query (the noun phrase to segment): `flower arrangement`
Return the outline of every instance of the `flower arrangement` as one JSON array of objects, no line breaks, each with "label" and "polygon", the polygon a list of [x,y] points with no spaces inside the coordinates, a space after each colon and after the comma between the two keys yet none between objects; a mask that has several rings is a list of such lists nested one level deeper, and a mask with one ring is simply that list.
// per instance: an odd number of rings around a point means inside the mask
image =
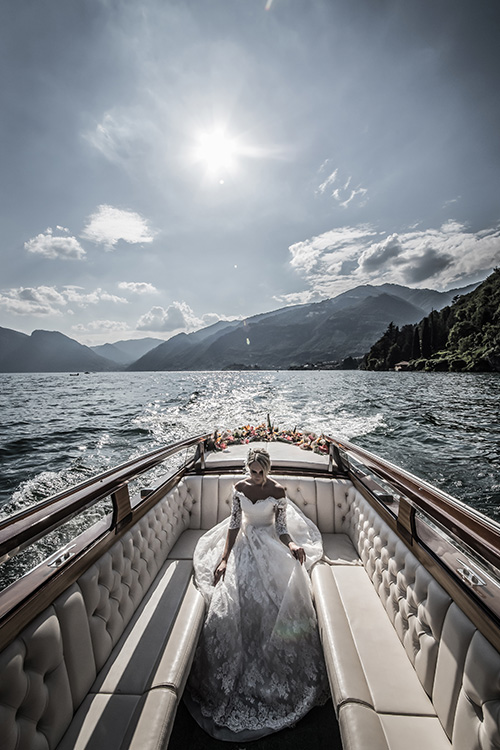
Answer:
[{"label": "flower arrangement", "polygon": [[272,425],[268,416],[267,423],[262,423],[255,426],[248,424],[233,430],[227,429],[215,431],[209,446],[212,450],[224,451],[229,445],[246,444],[253,442],[281,442],[294,444],[304,450],[309,450],[322,454],[328,454],[329,444],[323,435],[316,435],[315,433],[298,431],[296,427],[292,430],[288,429],[279,429]]}]

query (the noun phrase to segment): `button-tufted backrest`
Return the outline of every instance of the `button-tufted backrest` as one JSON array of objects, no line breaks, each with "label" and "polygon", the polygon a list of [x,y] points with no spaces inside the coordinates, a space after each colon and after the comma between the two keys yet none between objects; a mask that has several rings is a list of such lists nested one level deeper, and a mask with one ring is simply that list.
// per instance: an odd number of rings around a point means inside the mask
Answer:
[{"label": "button-tufted backrest", "polygon": [[[500,707],[500,656],[406,546],[348,480],[301,477],[277,477],[287,494],[318,527],[322,533],[348,534],[357,550],[387,613],[425,690],[433,702],[438,716],[455,750],[485,750],[500,747],[499,729]],[[191,516],[191,527],[207,529],[230,514],[233,484],[241,479],[240,475],[187,477],[184,484],[194,504]],[[204,505],[200,508],[201,494]]]},{"label": "button-tufted backrest", "polygon": [[[0,653],[0,733],[2,750],[54,750],[87,692],[179,536],[186,528],[207,529],[230,515],[233,484],[242,478],[240,474],[224,476],[188,476],[173,490]],[[324,533],[347,533],[356,547],[382,603],[452,743],[453,750],[485,750],[500,747],[500,656],[359,492],[348,481],[295,477],[280,479],[289,496]]]},{"label": "button-tufted backrest", "polygon": [[466,653],[462,686],[459,695],[452,737],[454,750],[492,750],[500,747],[500,655],[480,633],[475,631]]},{"label": "button-tufted backrest", "polygon": [[27,627],[23,633],[0,654],[0,718],[1,746],[3,750],[46,750],[56,747],[73,716],[72,692],[64,657],[63,642],[59,620],[53,607],[49,607],[45,612]]},{"label": "button-tufted backrest", "polygon": [[316,524],[322,533],[339,533],[343,516],[347,510],[346,487],[350,487],[351,483],[341,479],[333,480],[329,479],[300,477],[288,477],[281,481],[289,498],[301,509],[306,516]]},{"label": "button-tufted backrest", "polygon": [[500,655],[479,632],[458,606],[356,489],[352,487],[348,492],[350,507],[345,517],[343,530],[349,534],[424,688],[432,700],[437,714],[455,750],[488,750],[500,747]]},{"label": "button-tufted backrest", "polygon": [[189,524],[194,501],[182,483],[169,493],[108,551],[26,628],[0,655],[0,746],[2,750],[54,750],[72,720],[73,713],[84,699],[96,677],[164,562],[172,546]]},{"label": "button-tufted backrest", "polygon": [[[288,497],[316,524],[322,533],[333,533],[340,530],[349,507],[347,492],[353,485],[346,480],[335,480],[318,478],[278,477],[277,479],[284,487]],[[200,529],[208,529],[228,517],[231,510],[233,485],[242,479],[242,474],[221,476],[187,476],[182,484],[193,503],[189,528]]]}]

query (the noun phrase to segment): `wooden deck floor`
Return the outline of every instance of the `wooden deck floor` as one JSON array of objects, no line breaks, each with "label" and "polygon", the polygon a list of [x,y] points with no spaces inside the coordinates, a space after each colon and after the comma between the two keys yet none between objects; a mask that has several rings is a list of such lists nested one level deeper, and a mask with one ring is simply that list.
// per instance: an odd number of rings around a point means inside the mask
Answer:
[{"label": "wooden deck floor", "polygon": [[295,727],[286,729],[261,739],[246,743],[234,743],[215,740],[205,733],[192,718],[183,702],[181,701],[177,714],[169,744],[169,750],[237,750],[243,748],[250,750],[283,750],[290,748],[296,748],[300,750],[342,750],[339,728],[331,701],[323,706],[314,708]]}]

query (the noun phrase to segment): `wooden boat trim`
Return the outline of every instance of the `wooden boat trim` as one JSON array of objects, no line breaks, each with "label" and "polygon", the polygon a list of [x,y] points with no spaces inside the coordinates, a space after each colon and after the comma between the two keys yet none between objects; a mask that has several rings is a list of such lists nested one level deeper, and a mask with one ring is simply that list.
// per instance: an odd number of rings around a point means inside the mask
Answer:
[{"label": "wooden boat trim", "polygon": [[[62,561],[61,566],[51,567],[51,556],[12,584],[0,592],[0,649],[7,645],[30,622],[67,588],[79,578],[83,573],[124,535],[175,486],[200,458],[200,450],[195,457],[170,476],[153,491],[148,493],[145,498],[131,498],[129,511],[120,523],[115,523],[119,515],[114,511],[112,516],[101,520],[79,535],[58,551]],[[200,444],[207,436],[204,435],[174,444],[161,449],[162,453],[168,452],[164,459],[188,446]],[[133,463],[143,464],[148,455],[117,468],[121,469]],[[156,450],[151,457],[154,461],[153,466],[162,461],[155,459]],[[114,475],[118,470],[112,470],[105,475]],[[65,558],[65,553],[70,547],[72,552]],[[90,486],[95,482],[86,482]],[[64,494],[72,494],[70,490]]]},{"label": "wooden boat trim", "polygon": [[[346,478],[350,475],[344,470],[336,470],[332,471],[326,467],[322,468],[309,468],[301,466],[297,467],[292,464],[275,466],[273,463],[272,472],[272,476],[282,475],[293,476],[318,477],[333,478],[331,477]],[[243,476],[244,472],[242,468],[232,465],[219,465],[221,466],[207,465],[203,471],[198,464],[190,472],[198,475],[228,475],[241,474]]]},{"label": "wooden boat trim", "polygon": [[[407,498],[414,509],[418,509],[446,528],[451,535],[458,536],[479,554],[494,565],[498,565],[500,552],[500,525],[475,511],[471,508],[408,472],[403,470],[365,450],[346,442],[339,442],[332,438],[327,438],[349,454],[360,457],[366,469],[374,471],[393,486],[395,490]],[[348,467],[351,473],[363,482],[363,478],[352,465]]]},{"label": "wooden boat trim", "polygon": [[[397,535],[409,546],[414,555],[464,612],[478,629],[492,644],[496,649],[500,651],[500,620],[481,599],[473,589],[461,580],[454,569],[435,556],[415,532],[414,514],[416,509],[406,497],[400,497],[397,516],[375,493],[375,481],[368,481],[352,470],[350,477],[355,487]],[[385,472],[385,478],[394,482],[392,472]],[[496,567],[499,562],[498,552],[495,559]],[[429,516],[433,520],[434,512]],[[383,464],[382,460],[376,464]]]},{"label": "wooden boat trim", "polygon": [[0,521],[0,563],[8,559],[73,517],[105,497],[111,496],[113,502],[114,512],[112,527],[122,523],[131,512],[131,508],[127,485],[131,480],[153,468],[184,448],[201,445],[209,435],[205,434],[174,443],[127,462],[48,499],[24,511]]}]

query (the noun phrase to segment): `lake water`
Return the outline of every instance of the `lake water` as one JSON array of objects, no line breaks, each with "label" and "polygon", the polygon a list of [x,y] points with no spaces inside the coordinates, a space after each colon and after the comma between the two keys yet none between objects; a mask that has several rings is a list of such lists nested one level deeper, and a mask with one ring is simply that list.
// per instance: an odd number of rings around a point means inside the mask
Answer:
[{"label": "lake water", "polygon": [[463,501],[500,521],[500,439],[499,410],[500,380],[498,374],[380,373],[353,371],[304,372],[270,371],[266,372],[140,373],[70,374],[0,374],[0,506],[4,516],[84,479],[164,444],[219,428],[263,423],[268,413],[277,427],[305,429],[346,438],[415,473]]}]

